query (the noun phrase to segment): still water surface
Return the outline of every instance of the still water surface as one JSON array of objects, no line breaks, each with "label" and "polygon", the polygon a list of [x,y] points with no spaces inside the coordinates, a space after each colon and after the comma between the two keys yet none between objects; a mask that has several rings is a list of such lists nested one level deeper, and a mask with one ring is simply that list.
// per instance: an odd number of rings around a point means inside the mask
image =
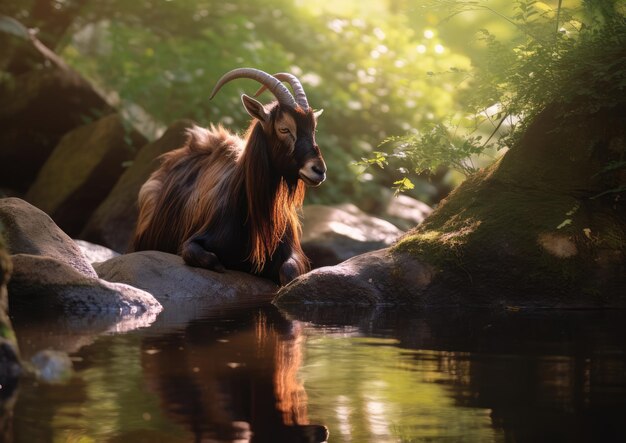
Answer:
[{"label": "still water surface", "polygon": [[442,441],[487,442],[626,441],[626,312],[564,312],[412,311],[404,309],[365,309],[313,308],[284,314],[270,305],[198,312],[188,318],[160,316],[152,326],[124,333],[95,336],[64,322],[41,326],[14,319],[23,354],[46,345],[69,351],[76,372],[66,385],[44,385],[26,377],[20,383],[6,440],[17,442],[320,442],[329,434],[328,441],[361,443]]}]

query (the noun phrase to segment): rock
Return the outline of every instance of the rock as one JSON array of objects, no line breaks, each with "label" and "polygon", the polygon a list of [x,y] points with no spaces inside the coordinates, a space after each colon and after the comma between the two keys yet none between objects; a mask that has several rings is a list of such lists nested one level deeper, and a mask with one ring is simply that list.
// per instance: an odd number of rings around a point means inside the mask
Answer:
[{"label": "rock", "polygon": [[298,278],[279,292],[275,303],[282,306],[292,303],[349,304],[405,304],[420,307],[483,307],[514,310],[525,308],[578,309],[624,309],[626,303],[626,256],[624,247],[626,236],[626,210],[618,192],[626,183],[626,178],[621,170],[606,167],[626,152],[626,101],[619,106],[610,106],[591,111],[580,103],[552,104],[538,114],[513,148],[492,165],[471,175],[437,207],[426,220],[385,250],[356,257],[336,266],[319,269]]},{"label": "rock", "polygon": [[97,278],[97,275],[79,247],[61,230],[55,224],[49,216],[37,208],[22,200],[15,198],[0,199],[0,222],[4,225],[7,247],[9,254],[26,254],[51,257],[68,264],[85,276]]},{"label": "rock", "polygon": [[[0,185],[23,193],[32,182],[40,168],[65,133],[93,119],[98,118],[113,111],[102,96],[80,75],[65,64],[62,60],[35,38],[22,36],[18,54],[7,54],[3,63],[8,66],[9,78],[0,83],[0,175]],[[29,54],[22,58],[20,54]]]},{"label": "rock", "polygon": [[18,192],[12,189],[6,188],[1,188],[0,186],[0,199],[5,198],[12,197],[16,197],[21,198],[23,197],[23,193]]},{"label": "rock", "polygon": [[180,256],[157,251],[142,251],[119,256],[102,263],[95,264],[95,268],[101,278],[108,281],[126,283],[150,292],[164,305],[197,300],[205,301],[213,305],[234,303],[238,304],[271,300],[278,287],[272,282],[252,275],[235,271],[228,271],[221,273],[186,265]]},{"label": "rock", "polygon": [[67,382],[72,377],[73,371],[72,361],[67,353],[51,350],[42,350],[33,356],[30,360],[36,372],[38,379],[46,383],[57,384]]},{"label": "rock", "polygon": [[135,155],[139,147],[143,146],[147,141],[141,134],[124,124],[119,114],[111,114],[92,123],[81,126],[67,133],[52,152],[39,172],[35,181],[26,194],[25,199],[51,216],[58,226],[71,236],[78,235],[91,214],[104,199],[124,170],[124,163],[132,159]]},{"label": "rock", "polygon": [[[0,222],[0,417],[2,416],[4,402],[10,398],[15,391],[21,371],[21,367],[19,361],[17,345],[11,322],[8,316],[7,284],[10,278],[12,268],[12,264],[4,246],[2,234],[2,225]],[[0,437],[3,435],[0,431]]]},{"label": "rock", "polygon": [[401,230],[406,231],[413,228],[419,224],[432,212],[432,208],[428,205],[414,198],[404,195],[399,195],[390,200],[386,210],[379,216],[392,223]]},{"label": "rock", "polygon": [[13,75],[17,75],[34,69],[41,68],[46,59],[44,55],[38,50],[32,33],[23,24],[11,17],[5,16],[0,16],[0,70]]},{"label": "rock", "polygon": [[303,208],[303,232],[301,241],[304,252],[311,261],[313,268],[337,264],[356,255],[382,248],[391,244],[402,234],[400,230],[387,221],[368,215],[350,203],[336,206],[308,205]]},{"label": "rock", "polygon": [[119,256],[120,254],[110,249],[100,245],[95,244],[82,240],[73,240],[79,247],[85,256],[88,262],[92,264],[98,262],[103,262],[115,257]]},{"label": "rock", "polygon": [[[354,306],[359,305],[396,304],[430,305],[431,301],[425,298],[420,300],[421,293],[429,287],[435,272],[433,268],[405,254],[393,254],[387,248],[356,256],[337,265],[314,270],[297,278],[279,291],[273,303],[281,308],[292,303],[306,304],[308,303],[346,305]],[[444,306],[448,301],[438,298],[435,303]]]},{"label": "rock", "polygon": [[[150,293],[126,285],[111,283],[99,279],[95,271],[73,240],[60,230],[46,214],[23,200],[11,198],[0,200],[0,223],[4,224],[8,250],[11,254],[14,272],[9,287],[11,308],[16,317],[26,312],[32,316],[56,315],[62,313],[67,316],[75,316],[86,322],[91,315],[98,314],[102,328],[102,321],[119,329],[134,326],[145,326],[154,320],[162,308]],[[124,318],[131,320],[129,324],[120,325]],[[38,307],[45,307],[42,313]]]},{"label": "rock", "polygon": [[155,159],[162,154],[183,145],[187,138],[186,130],[195,124],[187,119],[176,122],[157,140],[145,146],[139,151],[132,164],[119,179],[107,197],[94,212],[78,238],[106,246],[118,252],[126,252],[130,243],[138,215],[137,199],[140,188],[157,166]]},{"label": "rock", "polygon": [[141,317],[145,313],[151,314],[152,321],[162,308],[151,294],[128,285],[110,282],[84,275],[71,266],[55,258],[23,254],[12,255],[15,270],[9,284],[10,306],[12,310],[35,310],[35,306],[45,306],[47,313],[62,313],[70,315],[80,315],[87,312],[94,313],[107,313],[122,317],[127,316]]}]

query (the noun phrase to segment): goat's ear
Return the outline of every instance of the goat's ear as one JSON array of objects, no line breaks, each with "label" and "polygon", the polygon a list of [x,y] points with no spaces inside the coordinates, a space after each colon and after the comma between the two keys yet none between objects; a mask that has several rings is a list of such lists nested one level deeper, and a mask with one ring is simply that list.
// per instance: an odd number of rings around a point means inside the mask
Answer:
[{"label": "goat's ear", "polygon": [[242,94],[241,98],[244,106],[249,115],[257,119],[263,123],[268,123],[270,119],[270,114],[262,104],[253,98],[245,94]]},{"label": "goat's ear", "polygon": [[316,120],[321,116],[324,110],[325,109],[322,109],[314,111],[314,116]]}]

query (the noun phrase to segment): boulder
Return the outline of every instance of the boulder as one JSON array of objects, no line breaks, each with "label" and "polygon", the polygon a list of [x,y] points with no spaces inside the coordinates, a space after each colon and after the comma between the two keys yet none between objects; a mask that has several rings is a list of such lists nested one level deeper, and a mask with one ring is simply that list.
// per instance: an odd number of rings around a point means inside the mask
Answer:
[{"label": "boulder", "polygon": [[[429,265],[423,263],[407,254],[393,254],[387,248],[359,255],[334,266],[316,269],[296,279],[286,286],[280,289],[274,302],[280,309],[293,303],[304,304],[310,303],[357,306],[390,304],[397,305],[422,303],[426,306],[431,302],[428,298],[418,298],[429,286],[435,274],[435,270]],[[439,305],[454,304],[451,299],[446,301],[439,297],[436,302]]]},{"label": "boulder", "polygon": [[[0,177],[0,185],[21,192],[26,191],[43,164],[63,135],[72,129],[114,111],[106,101],[89,83],[34,37],[17,31],[8,36],[0,30],[0,48],[4,39],[18,40],[19,44],[17,49],[8,50],[0,58],[9,75],[0,84]],[[16,30],[20,27],[15,25]]]},{"label": "boulder", "polygon": [[97,278],[97,275],[79,247],[59,228],[47,214],[21,199],[15,198],[0,199],[0,223],[4,225],[7,247],[9,254],[25,254],[43,256],[54,258],[69,265],[82,274],[88,277]]},{"label": "boulder", "polygon": [[74,241],[79,247],[85,256],[88,262],[92,264],[98,262],[103,262],[115,257],[119,256],[120,254],[110,249],[100,245],[95,244],[82,240],[75,240]]},{"label": "boulder", "polygon": [[13,75],[17,75],[35,69],[41,69],[46,60],[46,58],[38,48],[37,41],[29,30],[23,24],[11,17],[5,16],[0,16],[0,70]]},{"label": "boulder", "polygon": [[398,195],[390,200],[388,205],[384,212],[380,214],[381,217],[390,222],[403,231],[407,231],[418,225],[432,212],[432,208],[428,205],[418,200],[406,195]]},{"label": "boulder", "polygon": [[277,287],[273,282],[250,274],[234,271],[218,272],[186,265],[180,256],[158,251],[142,251],[119,256],[102,263],[96,263],[94,266],[100,278],[113,282],[125,283],[150,292],[167,308],[168,304],[175,305],[183,301],[187,302],[200,300],[208,302],[212,305],[236,304],[266,302],[272,299]]},{"label": "boulder", "polygon": [[60,260],[49,257],[24,254],[12,255],[14,266],[13,276],[9,284],[10,306],[12,310],[34,310],[34,306],[45,306],[46,314],[61,313],[72,315],[80,315],[85,312],[94,313],[109,313],[117,315],[142,317],[143,314],[148,313],[148,318],[154,320],[161,307],[151,294],[128,285],[110,282],[84,275],[71,266]]},{"label": "boulder", "polygon": [[619,97],[624,103],[592,110],[576,102],[550,105],[535,117],[513,147],[492,165],[471,175],[439,205],[427,219],[392,246],[380,252],[363,255],[335,266],[319,269],[298,278],[280,291],[275,302],[280,306],[290,303],[410,304],[419,307],[456,306],[518,309],[523,308],[609,309],[626,307],[626,211],[621,191],[626,188],[626,175],[615,164],[626,152],[626,101]]},{"label": "boulder", "polygon": [[186,131],[195,124],[188,120],[180,120],[171,125],[161,138],[145,146],[139,151],[132,164],[121,176],[107,197],[94,212],[80,234],[79,238],[108,247],[118,252],[126,252],[131,240],[138,214],[137,199],[140,188],[157,166],[155,159],[164,153],[182,146],[187,138]]},{"label": "boulder", "polygon": [[303,231],[301,241],[303,250],[311,262],[313,268],[337,264],[356,255],[375,250],[391,245],[403,232],[389,222],[372,216],[365,213],[352,204],[342,204],[336,206],[308,205],[303,208]]},{"label": "boulder", "polygon": [[31,317],[62,313],[69,316],[75,316],[84,321],[96,313],[100,319],[105,318],[109,325],[116,325],[126,318],[132,318],[132,325],[145,326],[153,321],[162,308],[150,293],[126,285],[110,283],[99,279],[95,271],[83,254],[81,250],[66,234],[61,231],[45,213],[24,201],[14,198],[0,200],[0,222],[4,225],[7,244],[13,263],[13,277],[9,286],[11,308],[16,316],[21,316],[25,313]]},{"label": "boulder", "polygon": [[119,114],[111,114],[92,123],[81,126],[67,133],[48,158],[39,172],[35,181],[26,194],[25,199],[51,216],[59,227],[71,236],[76,236],[85,224],[91,214],[104,199],[124,170],[124,163],[132,159],[139,148],[148,142],[143,136],[125,124]]}]

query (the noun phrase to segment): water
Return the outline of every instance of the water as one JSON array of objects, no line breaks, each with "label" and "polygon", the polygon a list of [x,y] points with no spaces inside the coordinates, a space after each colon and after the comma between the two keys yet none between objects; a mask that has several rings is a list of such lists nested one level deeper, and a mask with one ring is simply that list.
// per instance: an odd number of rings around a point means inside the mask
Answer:
[{"label": "water", "polygon": [[447,311],[412,311],[404,309],[360,309],[312,308],[283,314],[270,305],[198,312],[185,318],[161,316],[151,327],[118,334],[93,335],[58,321],[45,323],[14,318],[15,326],[24,356],[45,345],[69,351],[76,372],[66,384],[44,385],[29,377],[21,380],[13,405],[13,417],[6,417],[4,440],[23,442],[320,442],[329,430],[329,442],[407,442],[440,441],[491,442],[626,441],[626,312],[540,311],[531,312]]}]

